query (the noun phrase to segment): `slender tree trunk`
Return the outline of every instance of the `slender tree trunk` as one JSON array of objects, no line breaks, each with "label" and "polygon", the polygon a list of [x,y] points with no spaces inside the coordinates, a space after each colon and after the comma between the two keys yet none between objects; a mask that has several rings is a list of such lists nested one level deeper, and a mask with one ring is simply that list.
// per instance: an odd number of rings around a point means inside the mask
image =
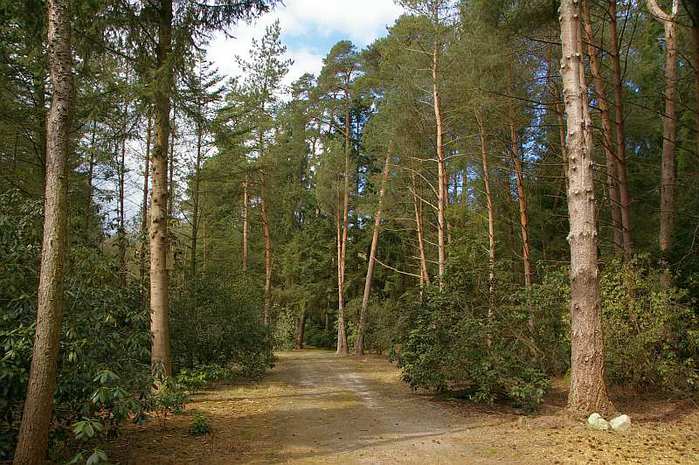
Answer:
[{"label": "slender tree trunk", "polygon": [[446,229],[446,220],[445,216],[446,198],[445,182],[446,172],[443,137],[443,125],[441,111],[441,103],[438,85],[438,50],[436,42],[432,54],[432,63],[431,67],[432,75],[433,106],[436,124],[436,140],[438,172],[438,270],[438,279],[440,288],[443,288],[443,276],[445,271],[446,261],[446,245],[445,241]]},{"label": "slender tree trunk", "polygon": [[243,204],[242,213],[243,221],[242,244],[242,265],[243,273],[247,273],[248,267],[248,232],[249,228],[248,213],[248,207],[249,203],[248,194],[248,178],[246,174],[243,184]]},{"label": "slender tree trunk", "polygon": [[486,198],[486,204],[488,216],[488,224],[489,252],[488,256],[489,270],[488,283],[489,293],[488,319],[491,320],[495,309],[495,271],[496,249],[494,215],[495,216],[493,199],[490,186],[490,180],[487,143],[484,125],[481,116],[477,113],[475,114],[478,125],[481,150],[481,157],[483,173],[483,181]]},{"label": "slender tree trunk", "polygon": [[169,168],[168,179],[168,188],[169,190],[167,211],[169,219],[173,217],[174,207],[174,203],[176,195],[174,179],[175,167],[175,160],[176,124],[176,112],[173,108],[171,127],[171,136],[169,159],[168,170]]},{"label": "slender tree trunk", "polygon": [[[532,283],[532,270],[530,246],[529,231],[529,220],[527,198],[524,183],[524,176],[522,166],[522,158],[519,139],[515,124],[515,109],[512,100],[508,104],[510,138],[511,146],[510,155],[512,159],[516,182],[519,212],[519,217],[522,246],[522,258],[525,287],[530,290]],[[508,69],[510,85],[514,92],[512,65]]]},{"label": "slender tree trunk", "polygon": [[667,256],[671,249],[675,218],[676,163],[675,158],[676,134],[676,118],[677,68],[677,27],[676,18],[680,0],[673,0],[671,14],[665,13],[654,0],[647,0],[648,8],[655,17],[663,23],[664,28],[666,52],[665,73],[665,111],[663,117],[663,144],[661,170],[661,189],[660,212],[659,244],[664,266],[668,267]]},{"label": "slender tree trunk", "polygon": [[617,186],[618,175],[617,170],[617,157],[614,151],[614,144],[612,138],[612,127],[605,85],[601,70],[597,45],[596,45],[592,28],[589,5],[589,0],[582,0],[581,8],[584,30],[590,64],[590,69],[593,80],[595,93],[602,123],[602,142],[605,155],[607,174],[607,184],[613,231],[613,243],[615,253],[620,254],[624,252],[624,244],[619,192]]},{"label": "slender tree trunk", "polygon": [[120,157],[118,161],[118,181],[119,185],[118,189],[119,201],[119,222],[117,238],[119,251],[120,277],[121,288],[125,288],[127,283],[127,246],[125,224],[125,165],[126,143],[126,131],[122,135]]},{"label": "slender tree trunk", "polygon": [[298,317],[297,322],[295,338],[295,348],[298,350],[302,350],[304,347],[305,323],[306,321],[306,313],[305,309],[303,309],[300,316]]},{"label": "slender tree trunk", "polygon": [[92,128],[88,168],[87,189],[87,194],[84,225],[85,223],[85,237],[88,238],[90,237],[89,231],[91,220],[92,207],[93,195],[92,186],[94,174],[95,156],[96,127],[97,121],[93,120]]},{"label": "slender tree trunk", "polygon": [[571,384],[567,406],[575,413],[587,415],[593,412],[604,414],[611,412],[613,407],[608,397],[604,377],[604,342],[602,332],[597,254],[597,239],[592,150],[592,128],[587,99],[588,92],[584,71],[579,2],[575,0],[562,0],[560,10],[561,41],[563,48],[561,63],[561,71],[567,120],[568,190],[568,203],[570,223],[571,281]]},{"label": "slender tree trunk", "polygon": [[48,62],[53,94],[46,125],[46,168],[43,240],[38,292],[36,328],[31,365],[22,419],[13,464],[18,465],[38,465],[44,463],[48,445],[49,431],[53,416],[53,404],[64,302],[64,265],[67,243],[67,209],[68,153],[70,146],[70,131],[73,108],[73,88],[70,17],[69,2],[65,0],[48,0]]},{"label": "slender tree trunk", "polygon": [[151,208],[149,234],[150,240],[150,300],[152,345],[151,358],[152,369],[156,375],[170,376],[172,372],[169,326],[169,277],[167,260],[169,243],[168,234],[168,162],[170,127],[170,96],[173,86],[173,72],[169,64],[171,52],[172,28],[172,0],[160,0],[159,17],[157,60],[157,68],[161,77],[155,81],[154,95],[155,109],[156,138],[152,153],[151,168],[152,189],[151,194]]},{"label": "slender tree trunk", "polygon": [[348,346],[346,332],[344,317],[344,286],[342,268],[343,245],[342,242],[343,233],[342,222],[341,194],[338,190],[337,202],[336,219],[337,258],[338,293],[338,322],[337,345],[337,354],[346,354],[348,350]]},{"label": "slender tree trunk", "polygon": [[[349,216],[349,182],[350,160],[350,118],[349,109],[345,113],[345,128],[344,132],[345,138],[344,149],[345,163],[343,184],[342,217],[342,224],[339,250],[338,265],[338,290],[339,294],[338,311],[338,329],[337,354],[342,355],[346,355],[349,350],[347,341],[344,308],[344,294],[345,272],[346,250],[348,236]],[[348,99],[348,91],[346,90],[346,96]]]},{"label": "slender tree trunk", "polygon": [[272,260],[272,247],[269,220],[264,179],[261,185],[260,203],[264,245],[264,256],[265,276],[264,295],[263,320],[265,325],[270,325],[271,297]]},{"label": "slender tree trunk", "polygon": [[140,254],[140,280],[142,292],[142,302],[145,303],[146,293],[145,285],[146,281],[146,266],[148,235],[148,215],[149,211],[148,207],[149,187],[150,161],[150,153],[152,125],[152,120],[149,113],[147,122],[146,145],[146,149],[144,165],[144,180],[143,189],[142,212],[141,234],[142,238]]},{"label": "slender tree trunk", "polygon": [[378,203],[374,218],[374,226],[372,236],[372,240],[370,248],[370,252],[360,314],[360,318],[357,337],[355,341],[355,355],[364,355],[364,340],[366,331],[368,307],[371,288],[379,239],[379,235],[381,223],[383,201],[389,174],[391,148],[386,154],[379,194]]},{"label": "slender tree trunk", "polygon": [[196,154],[194,170],[192,201],[192,226],[191,249],[191,270],[190,270],[192,279],[196,278],[197,274],[197,242],[199,219],[200,178],[200,174],[202,158],[202,129],[201,124],[197,124],[197,139]]},{"label": "slender tree trunk", "polygon": [[420,264],[420,275],[421,277],[420,282],[421,288],[430,284],[430,280],[428,270],[426,257],[423,230],[422,214],[421,201],[418,197],[416,189],[417,189],[415,174],[411,172],[412,189],[412,193],[415,215],[417,239],[418,239],[418,248]]},{"label": "slender tree trunk", "polygon": [[623,101],[623,80],[619,48],[619,39],[617,29],[617,0],[609,0],[610,32],[610,58],[612,62],[612,73],[614,86],[615,112],[616,160],[617,165],[616,170],[618,180],[620,207],[625,260],[629,260],[633,253],[633,242],[631,226],[630,207],[631,201],[629,191],[627,176],[624,120]]}]

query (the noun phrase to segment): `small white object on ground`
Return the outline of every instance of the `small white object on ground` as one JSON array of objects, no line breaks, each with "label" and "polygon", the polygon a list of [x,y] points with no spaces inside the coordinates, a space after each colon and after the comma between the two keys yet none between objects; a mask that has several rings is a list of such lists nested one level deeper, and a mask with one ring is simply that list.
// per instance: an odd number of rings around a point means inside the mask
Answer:
[{"label": "small white object on ground", "polygon": [[605,431],[610,429],[610,425],[600,414],[596,413],[592,413],[589,417],[587,421],[588,425],[592,428],[598,430]]},{"label": "small white object on ground", "polygon": [[609,424],[614,431],[621,432],[627,431],[631,426],[631,418],[627,415],[620,415],[610,420]]}]

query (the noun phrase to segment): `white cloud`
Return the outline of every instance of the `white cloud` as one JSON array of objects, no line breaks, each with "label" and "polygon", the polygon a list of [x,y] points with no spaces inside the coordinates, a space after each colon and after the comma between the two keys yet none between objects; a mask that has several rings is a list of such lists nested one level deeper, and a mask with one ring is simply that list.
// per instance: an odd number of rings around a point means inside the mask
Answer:
[{"label": "white cloud", "polygon": [[235,55],[246,56],[250,47],[252,39],[262,35],[266,26],[272,24],[275,20],[279,20],[282,32],[282,40],[287,44],[289,57],[293,59],[294,63],[286,80],[287,85],[306,72],[317,74],[322,66],[322,60],[327,52],[328,40],[335,36],[351,40],[361,48],[385,33],[385,29],[401,14],[402,9],[391,0],[286,0],[285,5],[280,5],[273,11],[251,24],[241,24],[229,31],[235,38],[228,38],[222,33],[216,34],[207,49],[209,59],[215,63],[224,75],[233,76],[239,74],[239,69],[234,59]]}]

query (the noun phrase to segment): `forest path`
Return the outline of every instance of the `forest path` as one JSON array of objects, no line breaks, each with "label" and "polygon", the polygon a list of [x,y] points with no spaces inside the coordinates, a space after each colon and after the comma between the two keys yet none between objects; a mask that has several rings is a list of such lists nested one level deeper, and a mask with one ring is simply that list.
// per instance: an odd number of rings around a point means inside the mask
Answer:
[{"label": "forest path", "polygon": [[[416,394],[400,381],[400,371],[382,357],[339,357],[328,351],[306,350],[278,354],[277,365],[260,382],[218,386],[195,396],[184,414],[170,417],[161,428],[154,420],[143,426],[131,426],[109,452],[122,465],[142,465],[327,464],[418,464],[422,465],[473,464],[609,463],[695,463],[697,432],[690,417],[669,436],[679,441],[665,447],[669,430],[658,431],[657,427],[635,429],[633,435],[623,436],[588,430],[582,422],[574,422],[559,414],[521,417],[507,410],[491,410],[461,402],[436,401],[432,396]],[[205,413],[211,428],[210,435],[195,437],[188,432],[194,412]],[[647,448],[649,455],[638,453]]]}]

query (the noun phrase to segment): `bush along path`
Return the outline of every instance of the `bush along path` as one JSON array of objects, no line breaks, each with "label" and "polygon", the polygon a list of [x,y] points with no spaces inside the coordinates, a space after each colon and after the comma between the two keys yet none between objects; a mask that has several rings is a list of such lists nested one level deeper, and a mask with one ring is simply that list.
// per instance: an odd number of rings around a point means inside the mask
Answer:
[{"label": "bush along path", "polygon": [[169,416],[165,421],[131,426],[110,447],[110,458],[119,463],[132,465],[161,464],[407,464],[662,463],[693,463],[699,460],[699,412],[690,403],[646,400],[629,402],[615,398],[618,406],[624,408],[634,419],[633,427],[624,434],[593,430],[583,422],[570,419],[564,408],[565,393],[557,389],[557,382],[537,415],[526,415],[505,406],[477,407],[473,404],[414,392],[400,380],[400,372],[385,359],[377,357],[339,358],[331,352],[315,350],[280,353],[276,367],[261,381],[219,385],[194,395],[183,414]]}]

